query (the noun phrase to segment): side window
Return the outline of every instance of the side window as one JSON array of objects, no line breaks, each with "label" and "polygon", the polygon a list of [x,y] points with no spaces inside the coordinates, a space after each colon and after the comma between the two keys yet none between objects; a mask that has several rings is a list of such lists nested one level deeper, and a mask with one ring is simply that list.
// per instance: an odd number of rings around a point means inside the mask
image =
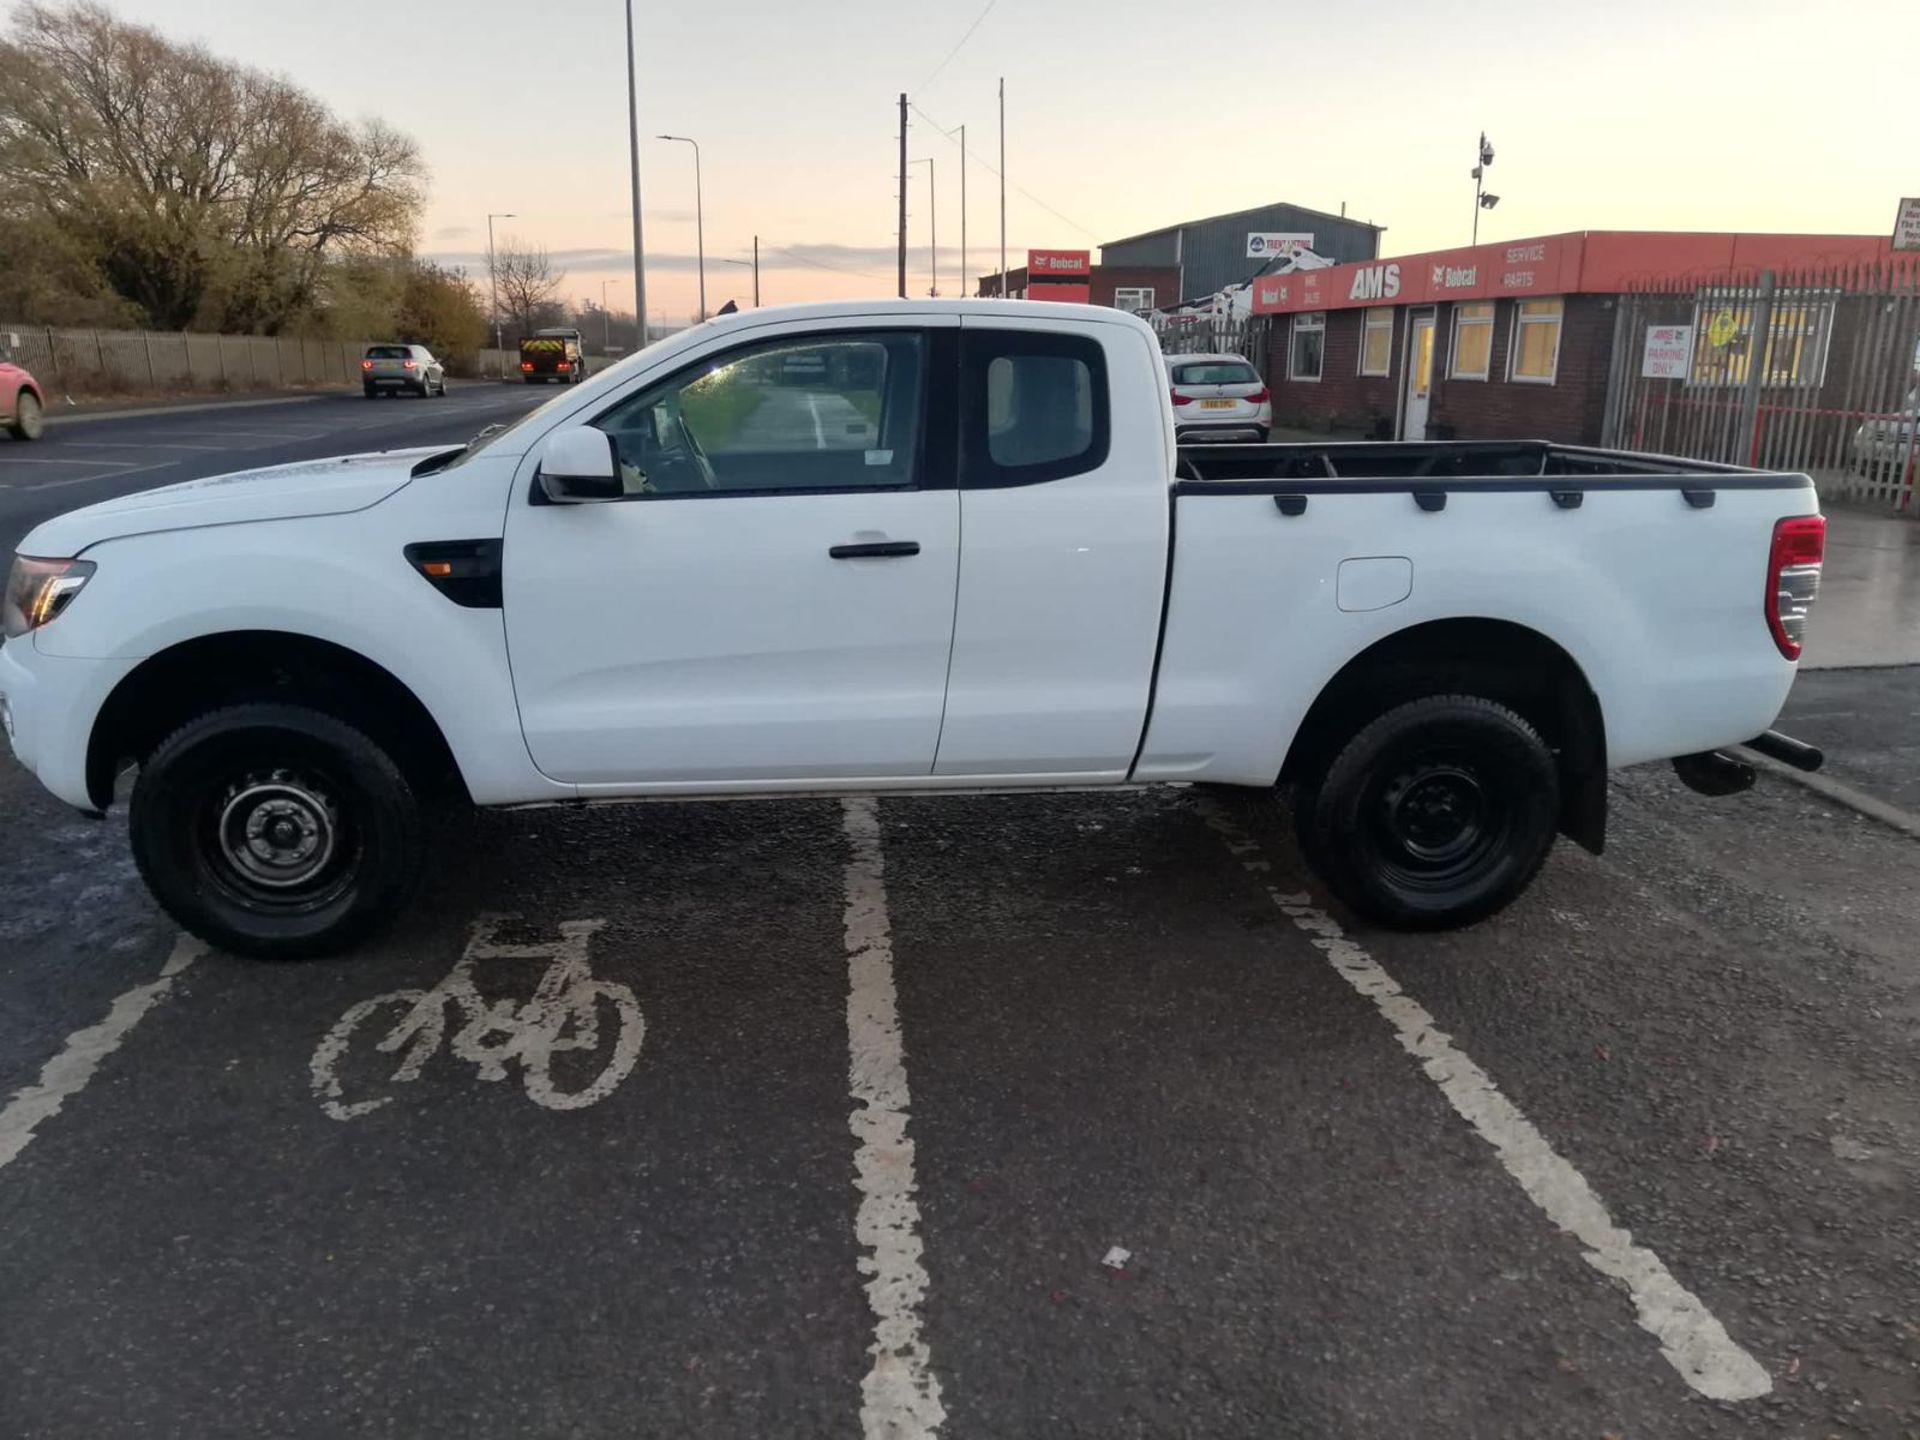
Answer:
[{"label": "side window", "polygon": [[1088,337],[1024,331],[963,330],[962,485],[976,489],[1041,483],[1091,471],[1105,462],[1110,440],[1110,402],[1104,354],[1098,342]]},{"label": "side window", "polygon": [[614,438],[626,493],[636,497],[913,487],[918,484],[926,342],[917,330],[783,338],[751,345],[710,358],[623,401],[590,422]]}]

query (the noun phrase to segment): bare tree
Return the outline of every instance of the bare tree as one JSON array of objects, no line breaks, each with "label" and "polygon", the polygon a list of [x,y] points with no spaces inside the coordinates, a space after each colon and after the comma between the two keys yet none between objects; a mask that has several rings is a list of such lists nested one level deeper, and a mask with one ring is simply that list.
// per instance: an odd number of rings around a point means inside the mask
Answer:
[{"label": "bare tree", "polygon": [[541,320],[547,317],[567,272],[555,269],[545,247],[533,247],[509,236],[496,249],[495,261],[496,283],[500,299],[516,330],[523,336],[538,328]]},{"label": "bare tree", "polygon": [[175,43],[150,28],[121,20],[92,0],[59,8],[30,1],[15,9],[13,35],[0,43],[0,215],[39,219],[85,250],[110,290],[141,308],[153,324],[177,329],[199,320],[270,332],[313,311],[325,266],[340,256],[405,253],[423,203],[425,172],[413,142],[378,121],[349,125],[291,82],[221,60],[200,46]]}]

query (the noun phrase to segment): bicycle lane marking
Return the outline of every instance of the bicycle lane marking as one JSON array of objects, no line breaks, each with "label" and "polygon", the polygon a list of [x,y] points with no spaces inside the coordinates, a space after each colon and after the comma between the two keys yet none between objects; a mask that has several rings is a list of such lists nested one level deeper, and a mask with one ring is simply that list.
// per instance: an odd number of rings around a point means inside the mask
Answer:
[{"label": "bicycle lane marking", "polygon": [[866,1252],[858,1262],[874,1323],[870,1367],[862,1382],[861,1425],[866,1440],[924,1440],[935,1435],[946,1416],[922,1331],[921,1312],[929,1281],[924,1267],[913,1141],[907,1134],[910,1101],[893,968],[893,951],[876,800],[843,800],[843,830],[850,850],[845,872],[845,942],[848,959],[847,1014],[850,1094],[857,1103],[848,1120],[855,1141],[856,1187],[861,1194],[855,1221],[856,1238]]},{"label": "bicycle lane marking", "polygon": [[177,936],[171,952],[157,978],[117,996],[103,1021],[71,1033],[62,1048],[43,1068],[38,1083],[18,1090],[0,1112],[0,1169],[15,1160],[34,1139],[38,1125],[58,1114],[67,1101],[86,1087],[105,1058],[118,1050],[134,1027],[172,988],[174,979],[209,950],[205,943],[183,932]]},{"label": "bicycle lane marking", "polygon": [[[341,1122],[367,1115],[389,1104],[392,1094],[348,1101],[340,1067],[362,1026],[390,1006],[396,1010],[392,1029],[372,1043],[376,1054],[404,1053],[389,1077],[393,1085],[415,1082],[444,1045],[452,1057],[475,1066],[481,1081],[506,1080],[508,1060],[519,1060],[526,1096],[547,1110],[579,1110],[605,1099],[628,1077],[637,1061],[644,1038],[644,1017],[630,987],[592,978],[587,955],[590,939],[606,926],[604,920],[561,921],[559,941],[529,944],[501,943],[497,933],[510,916],[488,914],[475,918],[462,954],[449,975],[431,990],[412,988],[383,993],[351,1005],[317,1045],[310,1062],[311,1088],[326,1115]],[[614,1024],[607,1064],[591,1082],[577,1090],[562,1090],[553,1082],[552,1063],[555,1051],[599,1050],[601,1030],[597,1001],[611,1005]],[[473,976],[479,961],[546,961],[548,966],[529,1001],[516,1005],[511,998],[487,998]],[[461,1022],[449,1037],[445,1020],[450,1005]]]},{"label": "bicycle lane marking", "polygon": [[1259,881],[1271,900],[1326,958],[1331,967],[1393,1026],[1399,1043],[1441,1090],[1453,1108],[1494,1149],[1503,1167],[1555,1225],[1579,1239],[1588,1265],[1624,1286],[1634,1304],[1637,1323],[1660,1342],[1661,1352],[1688,1386],[1711,1400],[1754,1400],[1773,1390],[1769,1373],[1731,1338],[1720,1321],[1666,1267],[1660,1258],[1617,1225],[1584,1176],[1554,1150],[1548,1140],[1435,1021],[1308,893],[1284,893],[1267,878],[1272,869],[1253,836],[1217,803],[1201,802],[1200,813],[1246,872]]}]

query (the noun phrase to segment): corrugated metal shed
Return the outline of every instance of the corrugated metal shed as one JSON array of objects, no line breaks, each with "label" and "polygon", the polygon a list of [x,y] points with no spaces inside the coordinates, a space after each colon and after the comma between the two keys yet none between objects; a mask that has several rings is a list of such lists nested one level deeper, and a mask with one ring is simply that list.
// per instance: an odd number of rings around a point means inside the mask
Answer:
[{"label": "corrugated metal shed", "polygon": [[1186,222],[1101,245],[1101,264],[1113,266],[1178,265],[1182,268],[1181,299],[1192,299],[1215,293],[1226,285],[1249,280],[1261,267],[1261,261],[1246,256],[1249,232],[1312,232],[1315,253],[1342,262],[1377,258],[1383,227],[1283,202],[1278,202],[1248,210]]}]

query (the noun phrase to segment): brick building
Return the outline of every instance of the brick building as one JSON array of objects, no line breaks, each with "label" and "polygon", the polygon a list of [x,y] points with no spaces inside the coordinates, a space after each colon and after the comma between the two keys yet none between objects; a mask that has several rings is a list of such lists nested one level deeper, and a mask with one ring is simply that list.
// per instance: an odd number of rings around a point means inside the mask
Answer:
[{"label": "brick building", "polygon": [[[1120,266],[1090,264],[1086,276],[1086,303],[1139,311],[1170,303],[1178,294],[1179,270],[1176,266]],[[1033,284],[1028,266],[1009,269],[1004,281],[1008,298],[1039,298],[1029,295]],[[977,296],[996,299],[1002,292],[1002,276],[997,272],[979,277]]]},{"label": "brick building", "polygon": [[[1276,424],[1355,431],[1382,438],[1537,438],[1577,444],[1600,444],[1615,356],[1619,297],[1644,285],[1874,259],[1889,253],[1885,237],[1603,232],[1576,232],[1344,265],[1261,279],[1254,286],[1253,311],[1268,327],[1265,351]],[[1821,334],[1807,356],[1824,366],[1829,335]]]}]

